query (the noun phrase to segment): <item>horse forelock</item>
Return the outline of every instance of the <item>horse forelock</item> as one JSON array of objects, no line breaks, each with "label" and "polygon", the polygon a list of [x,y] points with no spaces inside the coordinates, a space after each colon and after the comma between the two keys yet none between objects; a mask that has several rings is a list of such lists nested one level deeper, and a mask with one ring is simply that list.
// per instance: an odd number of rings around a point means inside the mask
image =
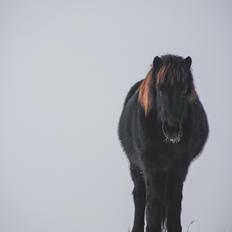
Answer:
[{"label": "horse forelock", "polygon": [[181,66],[170,63],[160,66],[162,67],[157,71],[156,85],[158,86],[164,83],[172,85],[174,85],[177,83],[182,81],[182,82],[186,80],[184,73],[184,69]]},{"label": "horse forelock", "polygon": [[[181,82],[187,81],[186,76],[185,77],[183,68],[171,63],[167,63],[162,65],[157,72],[155,72],[154,68],[153,67],[151,68],[142,82],[139,87],[139,91],[138,100],[142,107],[143,107],[145,114],[145,116],[147,116],[153,105],[153,91],[156,91],[152,88],[155,88],[165,83],[169,84],[173,86]],[[190,93],[188,97],[189,104],[195,101],[197,97],[197,93],[195,89],[194,83],[192,81],[191,86]],[[156,77],[156,79],[153,75],[153,73],[156,73]]]},{"label": "horse forelock", "polygon": [[[167,63],[169,64],[164,64],[159,70],[157,73],[156,82],[156,86],[158,86],[164,84],[175,86],[182,82],[182,83],[187,81],[188,82],[189,81],[187,77],[183,68],[177,64]],[[190,81],[190,93],[188,97],[189,102],[191,103],[195,101],[197,97],[197,94],[193,81],[194,80]]]}]

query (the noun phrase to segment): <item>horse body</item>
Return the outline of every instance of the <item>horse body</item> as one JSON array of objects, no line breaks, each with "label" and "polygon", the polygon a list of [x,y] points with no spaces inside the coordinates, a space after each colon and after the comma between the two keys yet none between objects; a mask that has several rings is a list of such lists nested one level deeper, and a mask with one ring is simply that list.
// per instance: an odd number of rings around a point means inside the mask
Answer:
[{"label": "horse body", "polygon": [[[157,81],[158,71],[165,65],[169,65],[176,56],[170,56],[166,57],[162,57],[165,62],[159,65],[154,60],[152,69],[146,78],[136,83],[130,90],[126,98],[120,119],[118,131],[120,140],[130,163],[131,176],[134,183],[134,188],[133,192],[135,208],[133,232],[144,232],[144,218],[146,209],[146,232],[160,232],[165,225],[168,232],[181,232],[181,224],[180,220],[183,183],[187,174],[188,168],[191,162],[202,150],[208,135],[208,124],[206,115],[203,107],[197,95],[195,95],[194,101],[188,101],[185,106],[181,118],[181,126],[182,130],[181,139],[174,143],[170,142],[176,140],[165,141],[164,127],[164,122],[169,125],[166,119],[161,120],[159,104],[157,95],[159,91],[157,87]],[[152,93],[147,97],[152,99],[152,104],[147,115],[146,108],[139,100],[142,89],[142,85],[148,77],[154,80],[148,85]],[[190,81],[187,77],[186,80],[193,89],[192,83],[190,75]],[[174,126],[167,126],[168,130],[171,128],[179,128]],[[177,56],[177,62],[182,60]],[[150,99],[145,98],[145,104]],[[175,85],[173,85],[172,89],[176,89]],[[173,65],[174,69],[178,66]],[[176,95],[173,92],[172,96]],[[171,122],[176,120],[169,120]]]}]

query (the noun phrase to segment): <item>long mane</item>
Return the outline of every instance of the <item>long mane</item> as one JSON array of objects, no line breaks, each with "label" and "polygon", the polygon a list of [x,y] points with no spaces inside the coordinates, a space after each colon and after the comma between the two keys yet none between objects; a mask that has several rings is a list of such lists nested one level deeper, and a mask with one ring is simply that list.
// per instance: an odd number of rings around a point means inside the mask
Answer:
[{"label": "long mane", "polygon": [[148,113],[152,107],[153,103],[153,98],[152,87],[154,83],[154,79],[152,73],[153,75],[153,68],[151,68],[149,72],[147,74],[145,78],[142,82],[139,87],[139,91],[138,100],[141,105],[144,108],[145,114],[146,117],[148,114]]},{"label": "long mane", "polygon": [[[138,101],[144,109],[145,115],[146,116],[148,115],[150,110],[152,109],[154,102],[154,93],[156,86],[160,84],[161,82],[165,81],[166,75],[166,73],[172,71],[173,75],[170,80],[173,85],[180,77],[180,75],[175,75],[177,74],[175,68],[168,64],[166,66],[166,64],[161,66],[156,75],[156,78],[154,75],[154,67],[151,68],[144,79],[141,83],[139,87]],[[196,100],[197,96],[197,92],[196,92],[194,84],[192,83],[191,89],[190,93],[188,97],[188,100],[190,104]],[[177,78],[175,80],[174,76],[175,77]]]}]

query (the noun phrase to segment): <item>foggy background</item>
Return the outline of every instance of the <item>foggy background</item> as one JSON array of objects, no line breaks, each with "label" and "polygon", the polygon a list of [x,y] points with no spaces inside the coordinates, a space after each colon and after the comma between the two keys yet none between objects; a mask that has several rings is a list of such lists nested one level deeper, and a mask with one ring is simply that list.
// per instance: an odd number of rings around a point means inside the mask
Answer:
[{"label": "foggy background", "polygon": [[189,232],[224,232],[232,231],[231,217],[232,213],[231,150],[231,103],[232,5],[230,1],[120,1],[26,1],[0,0],[0,232],[57,232],[92,231],[127,232],[132,225],[134,207],[132,199],[132,182],[130,178],[127,160],[120,146],[117,135],[117,126],[124,99],[129,88],[137,81],[144,78],[155,56],[168,53],[192,57],[193,62],[192,69],[197,91],[208,115],[210,130],[210,135],[202,155],[192,163],[184,188],[182,219],[183,231],[187,231],[189,223],[195,220]]}]

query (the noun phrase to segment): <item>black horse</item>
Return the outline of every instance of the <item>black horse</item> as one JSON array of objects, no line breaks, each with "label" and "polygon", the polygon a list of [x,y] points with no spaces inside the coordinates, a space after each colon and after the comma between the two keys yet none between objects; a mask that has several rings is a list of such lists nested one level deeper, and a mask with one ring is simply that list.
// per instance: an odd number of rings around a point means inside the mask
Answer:
[{"label": "black horse", "polygon": [[134,187],[133,194],[135,207],[133,232],[144,232],[144,217],[146,208],[146,232],[159,232],[166,228],[168,232],[181,232],[181,207],[183,183],[187,174],[190,163],[202,150],[208,136],[208,123],[206,114],[195,90],[193,80],[192,74],[190,69],[192,61],[190,57],[184,58],[179,56],[169,55],[165,55],[160,57],[155,57],[153,61],[153,65],[146,78],[136,83],[130,90],[125,100],[123,110],[120,118],[118,130],[120,140],[130,163],[131,176],[134,183]]}]

